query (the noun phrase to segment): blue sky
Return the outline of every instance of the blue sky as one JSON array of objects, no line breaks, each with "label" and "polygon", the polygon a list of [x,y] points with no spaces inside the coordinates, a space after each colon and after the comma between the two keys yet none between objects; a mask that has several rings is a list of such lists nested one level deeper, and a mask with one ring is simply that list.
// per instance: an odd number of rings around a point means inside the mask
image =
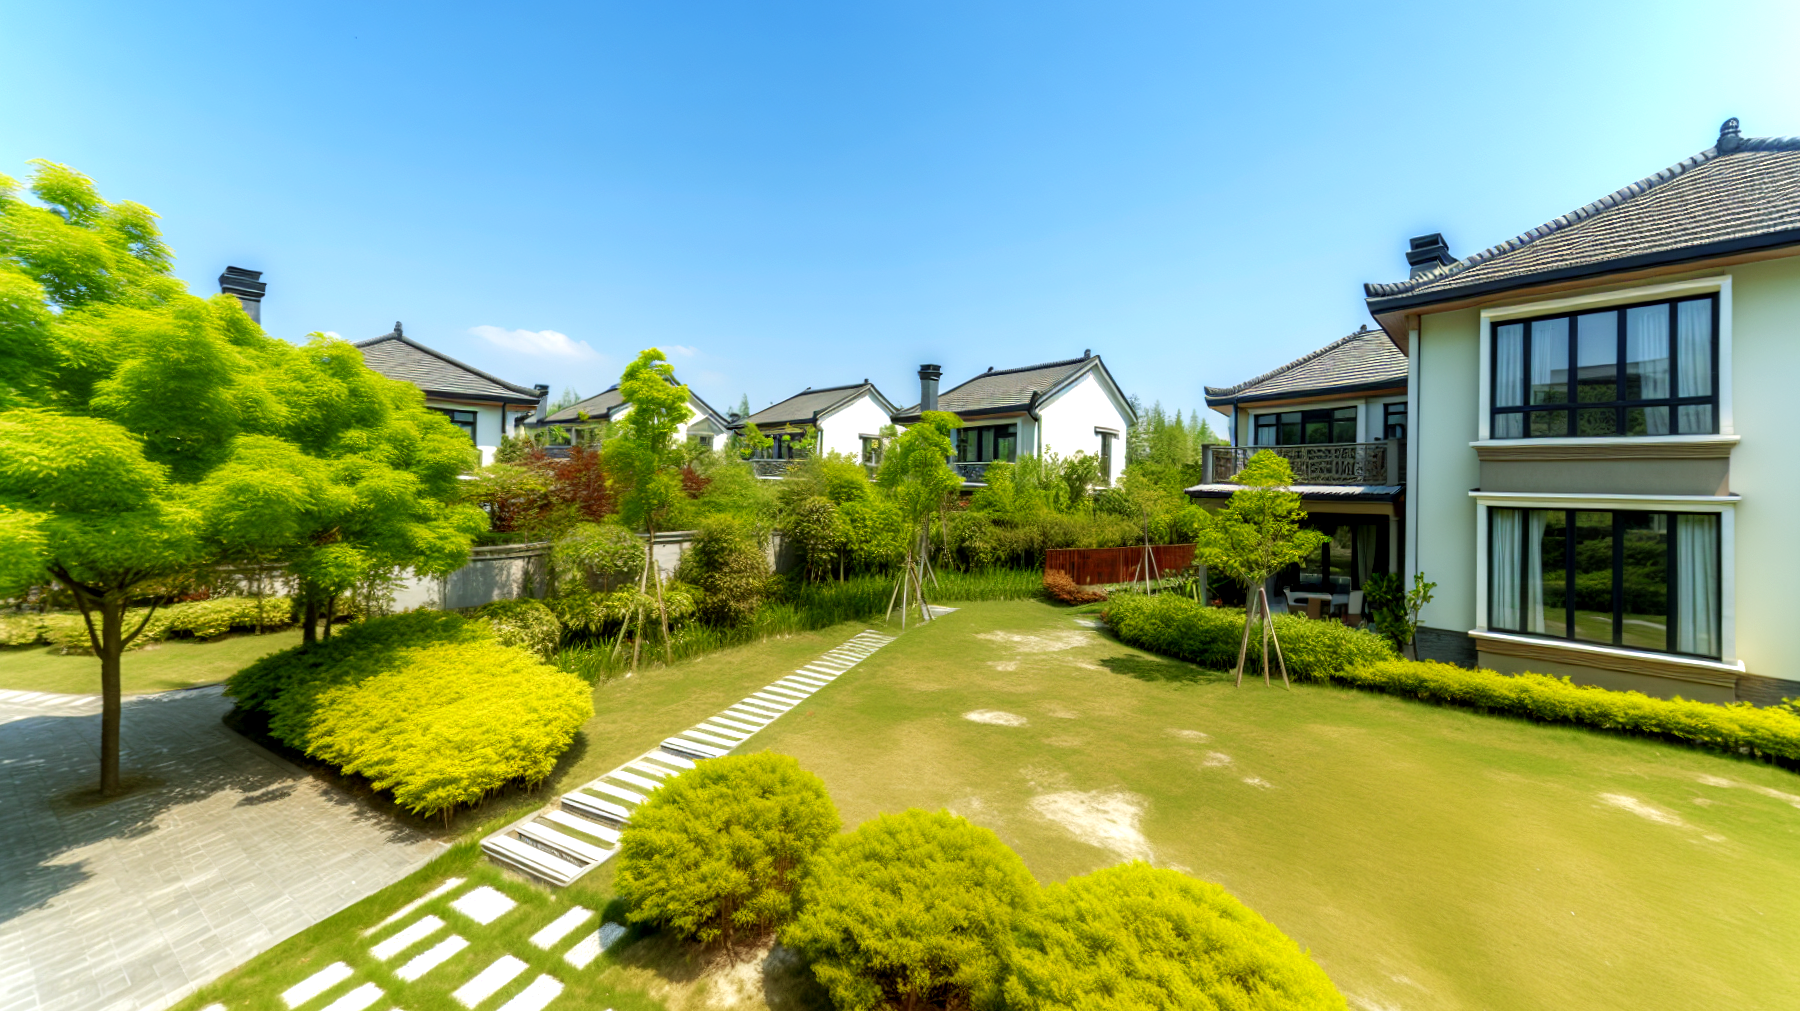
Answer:
[{"label": "blue sky", "polygon": [[1746,136],[1800,134],[1794,4],[1216,5],[1189,3],[770,3],[515,5],[12,4],[0,40],[0,172],[22,178],[32,157],[65,162],[93,176],[111,199],[137,199],[162,214],[182,278],[209,294],[227,263],[266,271],[265,327],[284,338],[324,329],[362,340],[404,321],[408,335],[515,382],[599,392],[641,347],[663,346],[695,390],[724,410],[746,393],[758,408],[799,389],[872,379],[902,405],[917,399],[916,365],[941,362],[948,385],[981,371],[1100,352],[1126,390],[1169,406],[1200,407],[1203,386],[1237,383],[1367,323],[1360,282],[1403,277],[1406,237],[1441,230],[1459,256],[1500,241],[1709,146],[1725,116],[1741,116]]}]

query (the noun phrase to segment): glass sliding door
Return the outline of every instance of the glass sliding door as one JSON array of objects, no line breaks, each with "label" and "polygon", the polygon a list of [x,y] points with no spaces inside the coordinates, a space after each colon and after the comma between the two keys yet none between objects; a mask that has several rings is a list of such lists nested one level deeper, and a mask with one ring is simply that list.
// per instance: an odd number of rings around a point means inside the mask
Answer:
[{"label": "glass sliding door", "polygon": [[1612,582],[1614,559],[1613,513],[1608,512],[1576,512],[1573,536],[1573,634],[1577,640],[1608,644],[1613,644],[1613,619]]},{"label": "glass sliding door", "polygon": [[1668,630],[1669,551],[1672,545],[1669,534],[1669,515],[1661,513],[1615,513],[1621,552],[1620,585],[1619,644],[1633,648],[1659,650],[1668,649]]}]

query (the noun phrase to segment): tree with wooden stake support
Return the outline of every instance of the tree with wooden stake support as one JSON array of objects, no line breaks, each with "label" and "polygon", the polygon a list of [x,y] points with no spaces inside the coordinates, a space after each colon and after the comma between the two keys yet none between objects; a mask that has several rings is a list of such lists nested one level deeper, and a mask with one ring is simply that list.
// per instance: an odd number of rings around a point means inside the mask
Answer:
[{"label": "tree with wooden stake support", "polygon": [[[607,447],[608,456],[628,488],[620,500],[621,516],[629,526],[642,528],[647,532],[646,563],[639,587],[639,601],[646,601],[646,583],[653,585],[666,663],[671,662],[667,613],[663,600],[662,577],[654,560],[655,533],[683,494],[679,478],[673,470],[678,427],[691,416],[689,389],[675,381],[672,367],[659,349],[645,349],[624,371],[619,387],[623,400],[630,405],[620,424],[622,431]],[[620,634],[635,623],[632,668],[637,666],[646,615],[644,603],[636,605]]]},{"label": "tree with wooden stake support", "polygon": [[907,553],[887,611],[891,615],[896,599],[900,606],[904,629],[908,608],[916,601],[923,621],[933,617],[926,601],[925,580],[929,573],[930,519],[961,486],[961,479],[949,462],[954,450],[951,433],[961,426],[961,420],[948,412],[926,411],[920,420],[891,442],[877,471],[876,484],[889,493],[901,510],[909,531]]},{"label": "tree with wooden stake support", "polygon": [[1295,481],[1287,459],[1264,449],[1254,454],[1234,480],[1241,487],[1233,493],[1226,507],[1211,516],[1196,538],[1196,554],[1210,569],[1222,573],[1244,587],[1246,594],[1245,625],[1235,672],[1236,684],[1240,686],[1253,622],[1261,620],[1264,683],[1270,684],[1269,649],[1272,643],[1287,686],[1288,677],[1273,626],[1265,583],[1270,576],[1316,551],[1330,538],[1316,530],[1304,529],[1300,494],[1285,490]]}]

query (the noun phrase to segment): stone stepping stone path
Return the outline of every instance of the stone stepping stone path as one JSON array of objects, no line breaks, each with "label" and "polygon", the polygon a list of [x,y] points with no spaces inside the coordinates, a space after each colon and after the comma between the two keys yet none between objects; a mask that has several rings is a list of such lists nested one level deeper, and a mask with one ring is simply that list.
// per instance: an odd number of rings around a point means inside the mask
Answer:
[{"label": "stone stepping stone path", "polygon": [[[482,840],[483,851],[495,862],[553,886],[565,886],[608,860],[617,850],[621,830],[634,809],[671,778],[695,766],[695,762],[727,754],[894,639],[867,629],[793,672],[600,777],[564,795],[546,807]],[[610,924],[578,943],[564,958],[583,968],[611,942],[602,937]],[[577,949],[586,954],[586,961],[575,962]],[[933,608],[947,613],[954,608]]]}]

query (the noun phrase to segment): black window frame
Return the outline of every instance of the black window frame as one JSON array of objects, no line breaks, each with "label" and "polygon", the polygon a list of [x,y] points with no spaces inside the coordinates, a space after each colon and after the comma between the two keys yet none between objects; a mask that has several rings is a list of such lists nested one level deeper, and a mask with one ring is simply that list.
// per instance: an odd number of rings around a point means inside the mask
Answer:
[{"label": "black window frame", "polygon": [[444,416],[454,425],[463,430],[469,435],[472,445],[478,445],[477,429],[478,429],[478,411],[431,406],[428,408]]},{"label": "black window frame", "polygon": [[[1384,439],[1394,439],[1403,440],[1407,439],[1408,405],[1406,401],[1384,403],[1382,417],[1382,435]],[[1394,434],[1397,427],[1399,434]],[[1398,421],[1393,420],[1398,417]]]},{"label": "black window frame", "polygon": [[[1717,292],[1604,306],[1578,307],[1553,313],[1491,321],[1487,350],[1489,369],[1489,438],[1493,440],[1520,441],[1538,438],[1631,439],[1654,437],[1650,433],[1630,434],[1627,430],[1627,411],[1634,408],[1666,407],[1670,413],[1668,436],[1717,434],[1720,430],[1720,322],[1721,300]],[[1626,400],[1626,315],[1629,310],[1667,304],[1669,315],[1669,397],[1652,400]],[[1578,317],[1610,312],[1615,316],[1615,387],[1618,397],[1611,402],[1579,402],[1579,357]],[[1705,397],[1680,397],[1678,306],[1685,302],[1710,301],[1710,328],[1711,394]],[[1566,400],[1560,403],[1530,404],[1533,329],[1536,323],[1566,318],[1568,350]],[[1519,406],[1500,407],[1498,348],[1502,327],[1521,325],[1521,386]],[[1614,432],[1609,435],[1577,435],[1577,412],[1607,409],[1614,409]],[[1680,407],[1709,405],[1712,422],[1709,432],[1679,432]],[[1563,434],[1534,435],[1531,414],[1561,412],[1567,416]],[[1514,414],[1522,415],[1521,436],[1500,436],[1499,417]]]},{"label": "black window frame", "polygon": [[[1696,514],[1692,511],[1607,509],[1574,505],[1559,508],[1496,506],[1487,508],[1487,628],[1494,631],[1557,641],[1719,661],[1722,655],[1685,653],[1675,649],[1678,633],[1678,603],[1675,525],[1678,516]],[[1504,508],[1521,512],[1562,512],[1564,516],[1564,636],[1532,632],[1498,626],[1494,618],[1496,595],[1493,591],[1496,572],[1493,552],[1495,511]],[[1665,563],[1666,648],[1658,650],[1623,643],[1624,606],[1624,541],[1620,517],[1627,514],[1667,516],[1668,528]],[[1575,513],[1605,513],[1611,515],[1612,559],[1612,643],[1600,643],[1575,637],[1575,586],[1577,562],[1573,533]],[[1715,640],[1723,647],[1723,577],[1724,524],[1722,513],[1701,513],[1719,518],[1713,570],[1719,578],[1720,628],[1715,629]],[[1523,596],[1529,565],[1529,547],[1522,547],[1516,578]]]},{"label": "black window frame", "polygon": [[1113,462],[1113,446],[1116,439],[1114,433],[1101,431],[1096,433],[1101,440],[1099,459],[1102,482],[1109,485],[1112,483]]},{"label": "black window frame", "polygon": [[[1342,445],[1358,443],[1357,429],[1361,409],[1357,404],[1298,411],[1287,411],[1254,415],[1252,421],[1252,444],[1258,446],[1322,445]],[[1323,423],[1332,437],[1320,442],[1307,440],[1308,427]],[[1265,443],[1258,439],[1260,429],[1274,429],[1276,441]],[[1291,441],[1283,436],[1288,426],[1294,426],[1299,439]],[[1339,429],[1346,428],[1350,437],[1342,440],[1335,438]]]},{"label": "black window frame", "polygon": [[[954,448],[955,462],[993,462],[1000,460],[1010,463],[1016,462],[1018,449],[1018,423],[1010,423],[963,427],[955,430]],[[998,447],[1003,438],[1011,438],[1011,450],[1003,459],[998,454]]]}]

